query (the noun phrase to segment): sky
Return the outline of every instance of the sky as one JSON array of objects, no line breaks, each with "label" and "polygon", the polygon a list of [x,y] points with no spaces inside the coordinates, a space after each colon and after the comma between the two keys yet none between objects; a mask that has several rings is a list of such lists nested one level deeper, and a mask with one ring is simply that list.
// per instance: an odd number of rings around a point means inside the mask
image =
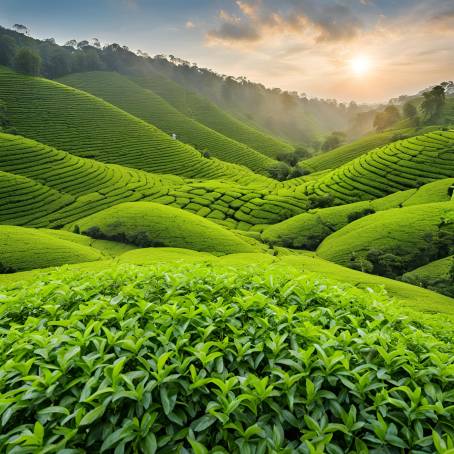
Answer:
[{"label": "sky", "polygon": [[265,85],[306,94],[311,97],[334,98],[342,101],[379,102],[404,94],[411,94],[441,81],[454,79],[454,0],[129,0],[0,0],[0,25],[10,27],[16,23],[25,24],[33,36],[42,39],[52,37],[61,44],[71,39],[81,40],[96,37],[103,43],[117,42],[134,50],[139,49],[152,55],[160,54],[173,55],[226,75],[242,76]]}]

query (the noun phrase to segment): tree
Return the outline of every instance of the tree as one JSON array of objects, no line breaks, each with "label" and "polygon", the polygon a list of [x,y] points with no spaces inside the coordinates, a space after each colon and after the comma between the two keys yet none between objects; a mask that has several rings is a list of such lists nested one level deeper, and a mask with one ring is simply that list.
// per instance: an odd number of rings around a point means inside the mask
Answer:
[{"label": "tree", "polygon": [[24,74],[34,76],[38,76],[40,72],[41,62],[41,58],[38,54],[31,50],[27,48],[21,48],[17,53],[14,59],[14,66],[17,71]]},{"label": "tree", "polygon": [[324,151],[328,151],[338,147],[344,143],[345,143],[346,138],[346,134],[342,132],[338,131],[334,131],[336,132],[333,132],[327,137],[322,145],[322,150]]},{"label": "tree", "polygon": [[2,35],[0,38],[0,64],[8,66],[12,64],[16,51],[16,44],[14,39],[6,35]]},{"label": "tree", "polygon": [[70,73],[72,68],[71,61],[71,55],[66,51],[60,48],[56,48],[51,54],[48,60],[46,67],[47,71],[47,75],[51,78],[55,78],[63,76]]},{"label": "tree", "polygon": [[403,113],[406,118],[410,119],[414,119],[417,115],[417,109],[414,104],[408,101],[403,106]]},{"label": "tree", "polygon": [[22,24],[14,24],[13,27],[18,33],[22,33],[28,35],[29,33],[29,28]]},{"label": "tree", "polygon": [[383,112],[378,112],[374,119],[373,125],[376,130],[380,132],[385,130],[394,125],[400,119],[400,115],[399,111],[396,106],[392,105],[388,105]]},{"label": "tree", "polygon": [[443,86],[437,85],[429,91],[423,93],[424,100],[421,104],[421,108],[424,114],[426,120],[429,121],[436,119],[440,114],[445,102],[445,90]]}]

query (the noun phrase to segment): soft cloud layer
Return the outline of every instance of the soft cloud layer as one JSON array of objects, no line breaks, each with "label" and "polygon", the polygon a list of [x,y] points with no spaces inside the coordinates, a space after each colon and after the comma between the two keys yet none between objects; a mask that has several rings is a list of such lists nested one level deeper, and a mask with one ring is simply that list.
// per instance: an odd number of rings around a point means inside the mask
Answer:
[{"label": "soft cloud layer", "polygon": [[[171,54],[228,75],[243,76],[266,85],[303,92],[309,95],[343,100],[380,101],[405,93],[414,92],[439,81],[454,79],[454,0],[165,0],[58,0],[0,0],[0,24],[6,26],[21,22],[30,28],[32,35],[42,38],[54,37],[60,43],[75,38],[79,40],[97,37],[103,42],[119,42],[133,49],[141,49],[150,54]],[[350,62],[361,56],[369,58],[371,65],[370,73],[361,76],[355,75]]]},{"label": "soft cloud layer", "polygon": [[[238,69],[243,65],[245,75],[255,80],[288,89],[293,89],[325,97],[335,97],[343,100],[354,99],[366,101],[382,100],[389,97],[418,90],[430,84],[454,77],[454,8],[451,0],[433,0],[419,1],[401,0],[397,3],[389,0],[353,0],[349,1],[303,0],[237,0],[230,3],[230,9],[219,11],[216,25],[206,32],[206,44],[211,48],[223,49],[227,52],[236,51],[239,56]],[[351,70],[351,60],[359,56],[367,57],[371,63],[371,71],[366,75],[355,77]]]}]

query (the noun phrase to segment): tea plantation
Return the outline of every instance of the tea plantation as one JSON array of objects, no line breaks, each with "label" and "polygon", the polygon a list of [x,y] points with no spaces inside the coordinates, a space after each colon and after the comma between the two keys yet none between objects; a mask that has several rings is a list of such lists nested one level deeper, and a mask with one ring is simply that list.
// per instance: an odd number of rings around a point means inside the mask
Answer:
[{"label": "tea plantation", "polygon": [[[0,454],[39,453],[322,454],[454,453],[454,140],[449,101],[440,112],[439,122],[403,129],[409,120],[298,163],[313,173],[295,172],[279,160],[300,148],[242,121],[238,117],[146,66],[139,69],[132,64],[122,70],[75,71],[55,80],[28,76],[0,66]],[[86,51],[72,47],[74,55]]]},{"label": "tea plantation", "polygon": [[437,319],[426,320],[396,313],[383,294],[366,292],[315,277],[300,274],[290,268],[214,268],[194,265],[177,268],[173,266],[113,268],[100,274],[66,272],[51,275],[20,290],[1,287],[2,377],[2,425],[0,447],[6,452],[30,450],[48,452],[87,450],[94,452],[316,452],[399,452],[407,450],[430,453],[453,444],[452,411],[453,325]]},{"label": "tea plantation", "polygon": [[151,91],[136,84],[127,78],[116,73],[97,72],[70,75],[60,80],[61,82],[92,94],[106,101],[143,120],[156,126],[170,135],[174,133],[180,141],[193,146],[197,149],[210,155],[225,161],[243,165],[258,173],[264,173],[269,168],[277,164],[273,160],[245,145],[229,138],[207,127],[195,120],[186,116],[175,108],[162,98]]}]

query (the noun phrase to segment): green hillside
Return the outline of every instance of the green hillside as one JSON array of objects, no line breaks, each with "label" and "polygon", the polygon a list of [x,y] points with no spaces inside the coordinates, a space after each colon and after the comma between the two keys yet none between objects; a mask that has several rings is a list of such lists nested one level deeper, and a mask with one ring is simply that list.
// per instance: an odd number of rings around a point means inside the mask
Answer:
[{"label": "green hillside", "polygon": [[454,255],[437,260],[414,270],[403,275],[402,280],[413,285],[417,285],[454,298]]},{"label": "green hillside", "polygon": [[14,226],[10,226],[0,225],[0,273],[8,273],[19,271],[35,269],[74,263],[94,261],[102,259],[104,255],[99,251],[90,247],[72,242],[56,238],[38,230]]},{"label": "green hillside", "polygon": [[0,224],[25,225],[33,225],[40,222],[43,217],[61,209],[73,201],[73,197],[61,193],[30,179],[17,175],[0,171]]},{"label": "green hillside", "polygon": [[293,147],[288,143],[257,130],[245,124],[227,113],[223,111],[214,104],[206,99],[195,93],[187,90],[176,83],[156,73],[148,72],[146,75],[130,77],[133,81],[159,95],[185,115],[224,135],[241,143],[245,144],[259,152],[268,156],[274,158],[280,153],[293,151]]},{"label": "green hillside", "polygon": [[317,249],[317,254],[321,257],[339,264],[390,277],[397,277],[407,272],[437,259],[451,255],[454,242],[454,201],[392,209],[376,213],[365,217],[351,223],[326,238]]},{"label": "green hillside", "polygon": [[162,98],[151,91],[136,84],[124,76],[111,72],[90,72],[70,75],[60,79],[62,83],[90,93],[155,126],[170,135],[175,133],[179,141],[186,143],[201,151],[206,151],[210,155],[225,161],[243,165],[254,171],[263,173],[277,163],[247,146],[220,134],[183,114]]},{"label": "green hillside", "polygon": [[317,172],[330,169],[334,169],[349,162],[374,149],[385,145],[396,140],[403,135],[413,136],[422,133],[414,129],[406,129],[399,131],[395,130],[391,130],[379,133],[372,133],[350,143],[341,146],[329,151],[320,154],[305,160],[299,162],[300,166],[312,172]]},{"label": "green hillside", "polygon": [[319,209],[311,210],[265,228],[262,236],[263,240],[270,244],[293,248],[314,250],[325,238],[353,221],[376,212],[396,208],[430,203],[450,201],[452,197],[450,193],[450,188],[454,187],[454,178],[434,181],[419,188],[396,192],[384,198]]},{"label": "green hillside", "polygon": [[79,220],[72,226],[83,234],[99,239],[108,239],[133,244],[139,247],[149,247],[154,246],[183,248],[219,254],[225,254],[239,252],[253,252],[254,248],[226,229],[206,219],[184,211],[180,209],[148,202],[137,202],[120,204]]},{"label": "green hillside", "polygon": [[395,192],[418,187],[438,179],[450,178],[454,177],[454,131],[437,131],[407,139],[397,141],[385,146],[374,150],[342,166],[320,178],[295,189],[295,191],[303,190],[309,193],[324,195],[328,194],[335,198],[339,203],[348,203],[382,197]]},{"label": "green hillside", "polygon": [[79,156],[93,158],[103,162],[117,164],[162,174],[174,174],[192,178],[208,179],[221,178],[231,180],[256,181],[255,175],[243,167],[210,159],[203,158],[200,153],[193,148],[173,139],[155,127],[94,96],[59,83],[40,78],[34,78],[17,74],[0,66],[0,97],[7,105],[9,120],[20,134]]},{"label": "green hillside", "polygon": [[[0,180],[4,181],[0,188],[6,201],[13,201],[0,206],[0,222],[38,227],[59,227],[118,203],[129,201],[148,200],[181,208],[212,220],[227,227],[248,230],[257,225],[273,223],[295,215],[307,208],[307,198],[301,194],[296,195],[282,188],[278,183],[263,177],[253,177],[253,185],[228,183],[220,181],[202,182],[186,181],[176,176],[162,176],[116,165],[106,164],[72,155],[29,139],[0,133]],[[262,179],[271,182],[268,189],[261,183]],[[21,203],[18,198],[25,199]]]}]

